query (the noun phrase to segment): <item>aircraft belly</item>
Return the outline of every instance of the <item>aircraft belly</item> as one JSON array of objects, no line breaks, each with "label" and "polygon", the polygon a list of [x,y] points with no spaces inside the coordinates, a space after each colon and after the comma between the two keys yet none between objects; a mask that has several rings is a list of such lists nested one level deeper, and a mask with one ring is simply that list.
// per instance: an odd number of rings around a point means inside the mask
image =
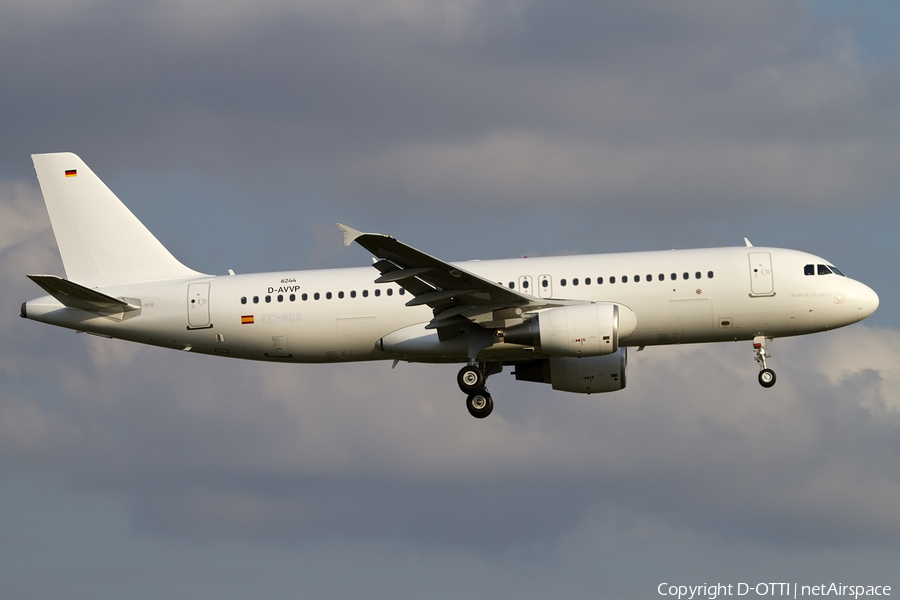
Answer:
[{"label": "aircraft belly", "polygon": [[376,352],[376,345],[381,337],[381,331],[378,317],[374,315],[366,315],[362,316],[345,316],[336,318],[336,326],[335,349],[326,352],[326,357],[331,361],[362,360]]},{"label": "aircraft belly", "polygon": [[[293,313],[277,314],[268,314],[252,315],[252,318],[246,318],[238,325],[239,329],[235,333],[235,341],[240,345],[240,354],[261,360],[308,362],[326,362],[326,351],[333,349],[336,338],[333,323],[318,319],[304,319],[302,313]],[[226,342],[230,341],[226,333]]]},{"label": "aircraft belly", "polygon": [[736,313],[733,317],[735,330],[745,335],[757,335],[780,336],[788,335],[792,333],[791,321],[792,311],[788,309],[775,309],[771,310],[760,310],[749,312]]},{"label": "aircraft belly", "polygon": [[688,341],[695,339],[707,339],[712,335],[713,327],[713,307],[711,298],[692,298],[688,299],[674,299],[669,301],[669,339]]}]

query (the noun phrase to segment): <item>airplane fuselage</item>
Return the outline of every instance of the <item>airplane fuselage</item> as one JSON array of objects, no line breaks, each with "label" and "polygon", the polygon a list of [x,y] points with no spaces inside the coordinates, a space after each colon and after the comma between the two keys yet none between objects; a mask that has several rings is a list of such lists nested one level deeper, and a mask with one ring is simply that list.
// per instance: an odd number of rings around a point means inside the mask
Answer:
[{"label": "airplane fuselage", "polygon": [[[467,344],[439,341],[436,332],[424,328],[434,315],[428,306],[405,306],[412,296],[396,283],[375,284],[371,267],[216,276],[99,288],[109,296],[139,299],[139,314],[105,316],[64,306],[49,296],[28,302],[22,309],[29,318],[95,334],[171,348],[244,359],[310,363],[388,359],[434,362],[466,362]],[[782,337],[824,331],[853,323],[870,314],[872,292],[864,284],[831,272],[819,276],[816,269],[828,261],[800,251],[758,247],[723,248],[455,262],[466,270],[523,293],[545,298],[615,303],[631,309],[637,319],[634,332],[618,341],[621,347],[746,340],[759,336]],[[500,342],[482,352],[484,360],[510,360],[542,357],[541,350]]]}]

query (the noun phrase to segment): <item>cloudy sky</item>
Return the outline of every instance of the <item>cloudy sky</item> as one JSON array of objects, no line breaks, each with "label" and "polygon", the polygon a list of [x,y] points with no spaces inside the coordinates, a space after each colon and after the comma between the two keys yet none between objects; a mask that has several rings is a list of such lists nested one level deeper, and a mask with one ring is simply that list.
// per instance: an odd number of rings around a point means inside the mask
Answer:
[{"label": "cloudy sky", "polygon": [[[112,2],[108,0],[7,0],[0,5],[0,363],[0,597],[6,599],[473,598],[652,598],[660,584],[781,582],[900,585],[900,313],[897,309],[900,197],[900,12],[894,1],[765,1],[292,0]],[[76,151],[182,262],[208,273],[365,265],[371,259],[358,247],[343,248],[335,222],[387,233],[448,260],[649,249],[754,244],[796,248],[822,255],[881,294],[881,309],[863,324],[810,338],[776,340],[771,349],[779,385],[761,390],[749,343],[649,349],[630,356],[628,389],[605,396],[572,396],[500,375],[492,384],[496,412],[483,423],[467,416],[454,380],[457,367],[383,364],[328,366],[246,364],[92,338],[17,318],[20,302],[42,294],[23,274],[64,273],[28,155],[56,151]]]}]

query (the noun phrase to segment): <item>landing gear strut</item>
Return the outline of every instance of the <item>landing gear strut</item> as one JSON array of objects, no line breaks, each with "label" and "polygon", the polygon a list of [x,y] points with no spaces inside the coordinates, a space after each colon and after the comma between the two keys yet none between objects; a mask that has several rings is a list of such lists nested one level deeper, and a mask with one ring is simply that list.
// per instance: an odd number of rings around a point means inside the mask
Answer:
[{"label": "landing gear strut", "polygon": [[469,412],[474,418],[482,419],[490,415],[493,409],[493,400],[485,385],[488,376],[502,371],[502,363],[495,363],[471,363],[463,367],[458,373],[457,381],[461,391],[467,395],[466,405]]},{"label": "landing gear strut", "polygon": [[767,348],[772,339],[761,336],[756,336],[753,341],[754,352],[756,353],[755,359],[761,368],[758,376],[758,380],[761,386],[768,388],[772,387],[776,381],[776,376],[775,372],[767,367],[766,360],[772,356],[767,352]]}]

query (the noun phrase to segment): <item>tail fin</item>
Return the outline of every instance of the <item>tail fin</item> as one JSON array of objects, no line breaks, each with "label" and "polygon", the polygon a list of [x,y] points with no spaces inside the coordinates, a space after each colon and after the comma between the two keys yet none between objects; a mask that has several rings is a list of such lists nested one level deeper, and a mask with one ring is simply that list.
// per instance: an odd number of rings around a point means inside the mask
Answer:
[{"label": "tail fin", "polygon": [[72,153],[32,154],[34,165],[68,279],[88,287],[196,276],[200,274],[179,262],[88,167],[79,157]]}]

